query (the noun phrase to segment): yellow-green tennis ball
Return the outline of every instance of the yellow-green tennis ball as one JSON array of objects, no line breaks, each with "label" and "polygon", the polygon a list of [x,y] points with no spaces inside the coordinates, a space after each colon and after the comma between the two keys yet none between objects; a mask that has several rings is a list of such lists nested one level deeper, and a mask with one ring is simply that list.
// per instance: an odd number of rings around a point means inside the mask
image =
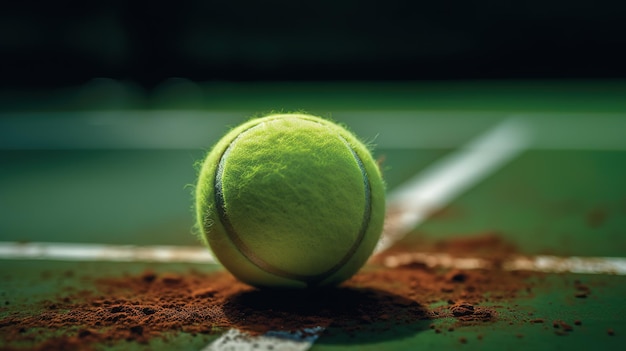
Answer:
[{"label": "yellow-green tennis ball", "polygon": [[233,129],[216,144],[203,162],[196,190],[196,213],[202,240],[209,245],[219,261],[240,280],[256,287],[313,287],[338,284],[357,272],[372,253],[382,230],[385,209],[384,186],[379,169],[366,146],[347,130],[322,118],[301,114],[278,114],[251,120]]}]

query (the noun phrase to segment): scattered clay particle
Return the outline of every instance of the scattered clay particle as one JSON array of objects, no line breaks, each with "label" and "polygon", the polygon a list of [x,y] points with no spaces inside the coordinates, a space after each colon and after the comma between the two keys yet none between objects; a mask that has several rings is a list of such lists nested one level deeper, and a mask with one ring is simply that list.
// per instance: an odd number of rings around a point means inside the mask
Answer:
[{"label": "scattered clay particle", "polygon": [[451,293],[455,291],[454,287],[450,285],[446,285],[441,287],[440,291],[444,293]]},{"label": "scattered clay particle", "polygon": [[87,329],[83,329],[78,332],[78,337],[80,338],[84,338],[89,336],[95,333],[93,330]]},{"label": "scattered clay particle", "polygon": [[464,316],[474,314],[474,306],[468,303],[458,303],[449,308],[451,309],[450,310],[455,317]]},{"label": "scattered clay particle", "polygon": [[145,271],[141,276],[141,278],[144,282],[149,283],[153,282],[156,278],[157,277],[155,273],[151,271]]},{"label": "scattered clay particle", "polygon": [[537,319],[533,319],[528,322],[535,324],[541,323],[544,323],[544,319],[540,318],[535,318]]},{"label": "scattered clay particle", "polygon": [[575,319],[574,324],[578,326],[582,325],[582,321],[580,320],[576,320]]},{"label": "scattered clay particle", "polygon": [[216,293],[215,289],[207,288],[205,289],[200,289],[196,291],[192,292],[192,296],[196,298],[209,298],[213,297]]},{"label": "scattered clay particle", "polygon": [[584,284],[579,280],[575,280],[574,282],[574,286],[577,291],[574,295],[577,298],[586,298],[591,294],[591,290],[590,287]]},{"label": "scattered clay particle", "polygon": [[607,334],[610,336],[614,336],[615,334],[614,329],[610,328],[608,329],[607,330]]},{"label": "scattered clay particle", "polygon": [[468,277],[463,271],[459,270],[453,270],[449,272],[448,272],[445,277],[446,280],[455,283],[461,283],[465,282],[469,278]]},{"label": "scattered clay particle", "polygon": [[144,328],[141,326],[133,326],[129,329],[131,333],[139,335],[142,335],[144,331]]},{"label": "scattered clay particle", "polygon": [[573,331],[573,327],[565,322],[561,320],[554,320],[552,324],[553,328],[557,329],[561,328],[563,332],[568,332]]},{"label": "scattered clay particle", "polygon": [[465,344],[467,344],[468,341],[467,338],[463,337],[461,337],[458,339],[460,343]]},{"label": "scattered clay particle", "polygon": [[[461,325],[469,325],[479,323],[489,322],[495,320],[497,314],[495,310],[484,308],[476,308],[473,314],[458,316],[457,319]],[[514,323],[508,322],[512,325]]]},{"label": "scattered clay particle", "polygon": [[573,330],[573,327],[565,322],[563,321],[559,321],[559,324],[560,326],[563,330],[568,332]]},{"label": "scattered clay particle", "polygon": [[176,285],[181,283],[182,281],[182,277],[174,275],[171,275],[167,274],[169,275],[164,275],[162,278],[163,283],[167,284],[168,285]]},{"label": "scattered clay particle", "polygon": [[522,337],[523,339],[524,335],[520,333],[516,334],[516,337],[521,339]]}]

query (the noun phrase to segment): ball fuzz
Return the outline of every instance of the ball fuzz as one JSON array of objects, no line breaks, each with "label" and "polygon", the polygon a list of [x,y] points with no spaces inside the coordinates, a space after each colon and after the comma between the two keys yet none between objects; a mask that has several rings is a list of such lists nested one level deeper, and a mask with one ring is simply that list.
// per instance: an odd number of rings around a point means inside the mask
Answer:
[{"label": "ball fuzz", "polygon": [[219,141],[204,160],[196,189],[196,212],[202,240],[210,246],[217,259],[234,275],[242,281],[257,287],[314,287],[337,284],[352,276],[361,268],[373,251],[382,231],[385,208],[384,187],[380,172],[368,149],[352,134],[342,127],[321,118],[302,114],[279,114],[251,120],[232,130]]}]

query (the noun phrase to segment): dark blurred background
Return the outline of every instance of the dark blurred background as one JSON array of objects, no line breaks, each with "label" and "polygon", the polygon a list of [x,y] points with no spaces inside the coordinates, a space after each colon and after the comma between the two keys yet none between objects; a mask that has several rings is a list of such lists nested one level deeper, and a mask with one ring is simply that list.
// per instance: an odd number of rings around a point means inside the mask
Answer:
[{"label": "dark blurred background", "polygon": [[103,1],[10,1],[0,5],[0,54],[3,88],[46,88],[80,85],[97,76],[130,81],[149,89],[171,77],[182,77],[195,81],[392,80],[507,79],[532,78],[626,78],[626,1],[531,0],[519,1],[495,0],[469,1],[456,0],[414,1],[319,0],[308,2],[287,0],[243,1],[216,1],[182,0],[170,2],[141,2],[121,0]]}]

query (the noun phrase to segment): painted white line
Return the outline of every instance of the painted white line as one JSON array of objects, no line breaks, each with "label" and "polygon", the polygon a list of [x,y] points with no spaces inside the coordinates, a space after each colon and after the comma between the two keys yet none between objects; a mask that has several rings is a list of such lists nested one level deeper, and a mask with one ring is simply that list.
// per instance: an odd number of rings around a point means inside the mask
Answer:
[{"label": "painted white line", "polygon": [[316,327],[314,328],[308,328],[303,331],[297,331],[292,333],[282,332],[271,332],[265,335],[259,336],[251,336],[245,333],[235,329],[231,329],[222,335],[201,351],[271,351],[304,351],[309,349],[314,341],[318,338],[323,329],[322,327]]},{"label": "painted white line", "polygon": [[[143,262],[184,263],[207,264],[219,264],[206,248],[200,247],[166,246],[126,246],[99,244],[54,243],[34,242],[30,243],[0,242],[0,259],[15,260],[48,260],[71,261]],[[542,255],[540,256],[518,256],[502,263],[501,268],[508,270],[523,270],[540,272],[590,274],[605,274],[626,275],[626,258],[610,257],[563,257]],[[413,253],[402,253],[386,257],[383,262],[385,266],[392,268],[413,263],[423,263],[430,267],[467,269],[492,268],[490,261],[481,258],[463,257],[456,257],[446,253],[431,253],[415,252]]]},{"label": "painted white line", "polygon": [[600,274],[626,275],[626,258],[610,257],[568,257],[546,256],[537,256],[535,257],[520,257],[504,262],[503,268],[509,270],[522,270],[551,273]]},{"label": "painted white line", "polygon": [[429,267],[453,268],[460,269],[475,269],[486,268],[489,266],[489,262],[485,259],[466,257],[468,258],[460,258],[444,253],[426,253],[416,252],[414,253],[403,253],[385,257],[383,265],[390,268],[395,268],[413,263],[422,263]]},{"label": "painted white line", "polygon": [[388,197],[388,209],[384,233],[376,248],[375,253],[379,253],[387,249],[422,222],[434,211],[438,210],[453,199],[496,171],[524,151],[530,144],[532,131],[525,121],[519,118],[511,118],[504,121],[458,150],[438,162],[393,191]]},{"label": "painted white line", "polygon": [[[522,256],[515,256],[497,265],[505,270],[516,271],[518,270],[551,273],[601,274],[614,275],[626,275],[626,258],[610,257],[562,257],[541,255],[532,257]],[[402,253],[386,257],[383,262],[386,267],[395,268],[414,263],[422,263],[429,267],[434,267],[464,269],[489,269],[496,268],[492,262],[486,259],[470,257],[457,257],[444,253],[434,253],[414,252],[412,253]]]},{"label": "painted white line", "polygon": [[21,243],[17,242],[0,242],[0,259],[52,260],[71,261],[101,261],[124,262],[174,262],[216,264],[216,260],[210,252],[205,247],[159,246],[133,246],[98,244],[64,243],[29,242]]}]

